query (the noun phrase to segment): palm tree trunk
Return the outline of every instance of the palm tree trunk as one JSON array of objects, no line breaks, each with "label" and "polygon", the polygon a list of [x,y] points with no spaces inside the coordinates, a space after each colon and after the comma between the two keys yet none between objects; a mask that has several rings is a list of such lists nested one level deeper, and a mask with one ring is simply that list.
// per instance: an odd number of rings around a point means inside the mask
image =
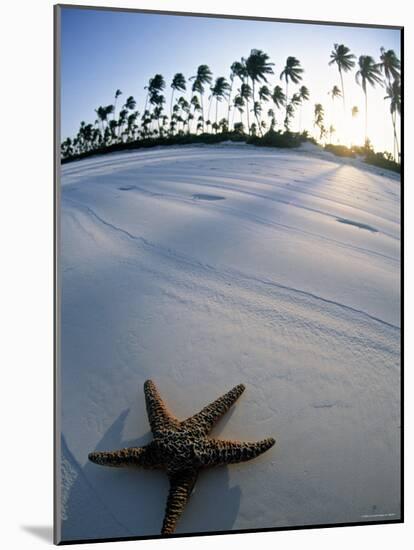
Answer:
[{"label": "palm tree trunk", "polygon": [[172,90],[171,96],[170,113],[170,129],[172,135],[172,127],[171,129],[172,117],[173,101],[174,91],[174,87]]},{"label": "palm tree trunk", "polygon": [[200,91],[200,99],[202,115],[202,120],[203,134],[205,130],[205,128],[204,123],[205,125],[204,116],[204,110],[203,99],[203,95]]},{"label": "palm tree trunk", "polygon": [[252,78],[252,83],[253,99],[253,103],[254,115],[257,123],[258,131],[262,132],[261,131],[261,130],[257,115],[255,107],[255,82]]},{"label": "palm tree trunk", "polygon": [[285,104],[286,107],[285,112],[285,127],[286,129],[287,122],[287,118],[288,100],[288,80],[286,76],[286,87]]},{"label": "palm tree trunk", "polygon": [[216,127],[215,132],[217,135],[217,126],[218,110],[218,100],[216,97],[216,110],[215,119]]},{"label": "palm tree trunk", "polygon": [[144,113],[146,112],[147,108],[148,99],[149,95],[149,91],[147,91],[146,99],[145,102]]},{"label": "palm tree trunk", "polygon": [[230,117],[231,103],[231,98],[233,83],[233,79],[231,79],[231,84],[228,99],[228,120],[227,118],[228,129],[230,132]]},{"label": "palm tree trunk", "polygon": [[246,108],[247,114],[247,119],[248,131],[249,136],[250,134],[250,125],[249,108],[249,102],[248,98],[246,98],[247,110]]},{"label": "palm tree trunk", "polygon": [[392,118],[394,133],[394,140],[397,156],[397,158],[394,156],[396,162],[399,162],[399,146],[398,139],[396,131],[396,113],[394,113],[392,114]]},{"label": "palm tree trunk", "polygon": [[[263,137],[263,134],[261,126],[261,119],[260,121],[258,117],[256,113],[256,119],[258,126],[258,128],[260,132],[261,137]],[[261,107],[261,102],[259,102],[260,104]]]},{"label": "palm tree trunk", "polygon": [[345,101],[344,87],[343,80],[343,76],[341,68],[339,66],[339,71],[341,83],[342,95],[343,100],[343,104],[344,114],[346,110]]},{"label": "palm tree trunk", "polygon": [[395,126],[394,113],[391,112],[391,117],[393,128],[393,154],[394,162],[396,159],[396,141],[395,130]]},{"label": "palm tree trunk", "polygon": [[366,90],[364,91],[365,95],[365,145],[367,142],[368,137],[367,135],[368,121],[367,104],[367,92]]},{"label": "palm tree trunk", "polygon": [[113,116],[113,120],[115,120],[116,108],[117,102],[117,98],[115,98],[114,107]]},{"label": "palm tree trunk", "polygon": [[207,119],[210,120],[211,106],[212,106],[213,94],[211,94],[209,101],[209,106],[208,110]]}]

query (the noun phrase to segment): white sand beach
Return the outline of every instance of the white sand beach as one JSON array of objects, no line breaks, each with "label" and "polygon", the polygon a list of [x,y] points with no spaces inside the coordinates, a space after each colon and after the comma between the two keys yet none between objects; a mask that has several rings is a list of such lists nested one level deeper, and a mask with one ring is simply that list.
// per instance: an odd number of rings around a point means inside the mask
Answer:
[{"label": "white sand beach", "polygon": [[186,418],[238,383],[247,384],[245,393],[212,433],[215,437],[248,440],[276,437],[276,446],[252,462],[202,472],[176,533],[265,528],[399,518],[400,358],[400,180],[397,174],[325,153],[314,145],[288,151],[227,143],[219,145],[164,147],[98,156],[62,165],[61,185],[61,316],[62,533],[63,540],[156,535],[160,530],[169,483],[164,473],[100,467],[87,461],[89,451],[144,444],[151,439],[142,390],[145,379],[152,378],[175,415]]}]

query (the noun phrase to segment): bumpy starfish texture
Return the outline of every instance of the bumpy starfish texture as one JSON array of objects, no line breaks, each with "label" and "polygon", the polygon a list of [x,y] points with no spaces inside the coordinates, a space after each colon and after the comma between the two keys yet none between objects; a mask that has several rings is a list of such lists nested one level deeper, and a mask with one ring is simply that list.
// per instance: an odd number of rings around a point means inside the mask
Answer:
[{"label": "bumpy starfish texture", "polygon": [[170,487],[161,534],[172,534],[190,496],[199,472],[202,468],[244,462],[252,459],[265,452],[275,444],[275,439],[269,438],[256,442],[246,442],[217,440],[207,436],[215,423],[224,415],[245,390],[244,384],[238,385],[193,416],[181,422],[169,413],[153,382],[149,380],[144,383],[144,390],[149,421],[154,438],[152,442],[143,447],[124,448],[116,451],[96,451],[89,454],[89,459],[96,464],[119,467],[128,466],[137,466],[149,469],[161,469],[166,470],[170,483]]}]

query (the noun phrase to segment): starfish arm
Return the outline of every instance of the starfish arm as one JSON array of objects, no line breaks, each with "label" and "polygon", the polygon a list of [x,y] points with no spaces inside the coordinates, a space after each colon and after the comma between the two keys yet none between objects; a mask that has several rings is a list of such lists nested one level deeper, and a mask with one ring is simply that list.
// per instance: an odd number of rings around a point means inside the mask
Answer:
[{"label": "starfish arm", "polygon": [[173,417],[168,411],[160,396],[156,387],[153,381],[147,380],[144,384],[144,389],[147,412],[151,429],[154,434],[163,429],[177,428],[179,424],[178,420]]},{"label": "starfish arm", "polygon": [[275,438],[269,438],[256,442],[250,442],[228,441],[211,439],[207,440],[201,451],[198,453],[200,461],[203,466],[216,466],[241,462],[248,461],[256,457],[270,449],[275,443]]},{"label": "starfish arm", "polygon": [[203,408],[200,412],[189,418],[182,423],[184,428],[196,430],[201,435],[207,435],[211,430],[214,425],[230,408],[243,392],[245,388],[244,384],[239,384],[222,396],[210,404]]},{"label": "starfish arm", "polygon": [[198,470],[188,470],[170,476],[170,487],[161,534],[172,534],[175,530],[176,525],[190,496],[197,478]]},{"label": "starfish arm", "polygon": [[100,465],[117,467],[130,466],[139,466],[148,469],[162,468],[163,464],[153,444],[150,443],[149,445],[142,447],[123,448],[115,451],[97,451],[89,453],[88,457],[90,461]]}]

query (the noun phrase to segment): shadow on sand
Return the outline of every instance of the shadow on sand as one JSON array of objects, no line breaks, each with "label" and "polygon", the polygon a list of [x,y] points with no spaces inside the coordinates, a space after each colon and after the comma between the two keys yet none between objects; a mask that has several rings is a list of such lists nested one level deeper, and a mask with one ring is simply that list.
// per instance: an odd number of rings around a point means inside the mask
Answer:
[{"label": "shadow on sand", "polygon": [[[62,435],[62,480],[63,503],[62,540],[68,540],[159,535],[168,491],[168,479],[164,472],[151,471],[134,468],[119,468],[101,467],[89,462],[82,466],[75,459]],[[177,533],[230,530],[235,522],[240,507],[241,489],[237,486],[231,488],[227,466],[201,473],[190,500],[178,526]],[[129,409],[121,413],[96,446],[95,450],[108,450],[131,446],[140,446],[149,442],[153,436],[149,432],[139,439],[124,440],[122,435],[126,419],[129,413]]]}]

